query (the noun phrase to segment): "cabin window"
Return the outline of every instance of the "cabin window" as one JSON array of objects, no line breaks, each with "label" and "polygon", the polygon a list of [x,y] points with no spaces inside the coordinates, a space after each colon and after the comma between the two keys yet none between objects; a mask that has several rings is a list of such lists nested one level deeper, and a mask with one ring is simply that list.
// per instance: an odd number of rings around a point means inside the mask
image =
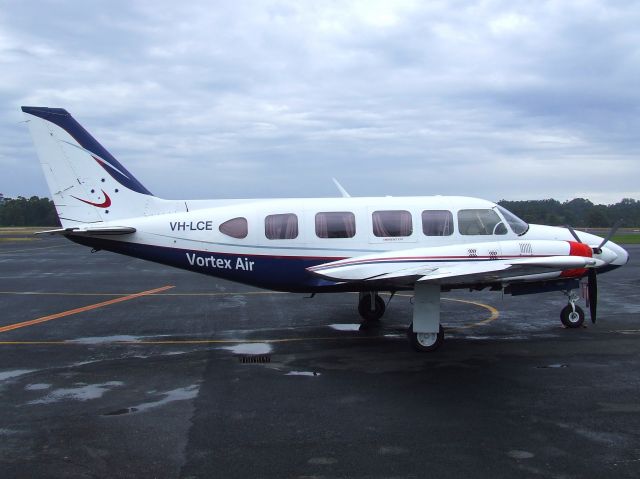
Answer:
[{"label": "cabin window", "polygon": [[372,213],[373,227],[373,232],[376,237],[404,237],[412,235],[412,220],[411,215],[408,211],[402,210],[391,210],[389,211],[376,211]]},{"label": "cabin window", "polygon": [[426,210],[422,212],[422,226],[424,235],[429,236],[448,236],[453,234],[453,216],[451,212],[446,210]]},{"label": "cabin window", "polygon": [[321,212],[316,214],[315,219],[315,223],[316,235],[320,238],[351,238],[355,236],[355,215],[350,212]]},{"label": "cabin window", "polygon": [[458,228],[461,235],[503,235],[507,233],[506,227],[496,212],[492,209],[467,209],[458,211]]},{"label": "cabin window", "polygon": [[265,234],[267,238],[272,240],[281,239],[295,239],[298,235],[298,217],[294,214],[276,214],[274,215],[270,215],[265,218]]},{"label": "cabin window", "polygon": [[248,234],[248,223],[246,218],[242,217],[238,217],[229,220],[223,223],[219,227],[219,231],[224,234],[231,237],[239,239],[247,238],[246,237]]}]

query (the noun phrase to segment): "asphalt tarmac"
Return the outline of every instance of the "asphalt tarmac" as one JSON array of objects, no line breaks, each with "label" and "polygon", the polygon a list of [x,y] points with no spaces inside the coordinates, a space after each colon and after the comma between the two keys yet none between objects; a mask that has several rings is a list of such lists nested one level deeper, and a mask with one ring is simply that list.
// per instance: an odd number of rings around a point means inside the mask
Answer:
[{"label": "asphalt tarmac", "polygon": [[576,330],[563,329],[558,316],[566,301],[560,292],[514,298],[497,292],[457,292],[443,295],[442,307],[447,336],[443,348],[432,354],[417,354],[410,349],[404,332],[412,314],[409,296],[394,296],[380,327],[358,331],[357,294],[318,295],[310,300],[301,295],[268,292],[107,253],[95,253],[58,237],[25,241],[3,239],[0,251],[0,478],[249,478],[253,477],[308,478],[458,477],[471,478],[638,478],[640,469],[640,247],[628,246],[632,261],[626,266],[600,277],[599,323]]}]

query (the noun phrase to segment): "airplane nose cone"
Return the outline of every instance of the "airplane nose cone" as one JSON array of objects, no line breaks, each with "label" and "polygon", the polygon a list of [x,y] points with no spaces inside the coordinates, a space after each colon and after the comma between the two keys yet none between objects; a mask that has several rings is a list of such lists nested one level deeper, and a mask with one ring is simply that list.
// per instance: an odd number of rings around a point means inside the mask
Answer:
[{"label": "airplane nose cone", "polygon": [[629,254],[626,250],[621,247],[617,245],[616,244],[617,249],[618,247],[620,251],[618,254],[618,259],[620,262],[619,264],[623,265],[628,263],[629,259]]},{"label": "airplane nose cone", "polygon": [[627,251],[623,248],[616,244],[612,242],[608,242],[602,249],[602,259],[611,265],[617,266],[621,266],[626,264],[629,259],[629,255]]}]

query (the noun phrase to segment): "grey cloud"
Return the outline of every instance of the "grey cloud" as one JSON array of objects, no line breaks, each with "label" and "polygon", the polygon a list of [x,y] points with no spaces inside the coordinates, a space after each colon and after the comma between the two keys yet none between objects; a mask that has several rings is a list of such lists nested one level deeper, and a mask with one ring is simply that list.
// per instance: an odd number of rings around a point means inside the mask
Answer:
[{"label": "grey cloud", "polygon": [[10,2],[0,15],[0,167],[12,174],[0,178],[0,192],[11,195],[47,194],[26,129],[18,123],[20,103],[65,107],[154,192],[167,197],[242,197],[335,195],[330,176],[337,176],[354,194],[470,194],[491,199],[589,196],[614,200],[640,190],[636,185],[638,174],[638,71],[640,8],[634,2],[342,2],[335,4],[312,2],[89,2],[54,1],[48,2]]}]

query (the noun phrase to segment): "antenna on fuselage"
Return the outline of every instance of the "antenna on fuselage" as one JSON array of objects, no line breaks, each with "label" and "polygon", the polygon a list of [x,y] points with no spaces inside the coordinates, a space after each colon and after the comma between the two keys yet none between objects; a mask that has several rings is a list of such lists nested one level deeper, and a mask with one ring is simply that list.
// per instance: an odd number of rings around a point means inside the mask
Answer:
[{"label": "antenna on fuselage", "polygon": [[352,196],[346,191],[346,190],[339,182],[336,178],[332,178],[333,181],[336,186],[340,192],[342,196],[343,197],[348,198]]}]

